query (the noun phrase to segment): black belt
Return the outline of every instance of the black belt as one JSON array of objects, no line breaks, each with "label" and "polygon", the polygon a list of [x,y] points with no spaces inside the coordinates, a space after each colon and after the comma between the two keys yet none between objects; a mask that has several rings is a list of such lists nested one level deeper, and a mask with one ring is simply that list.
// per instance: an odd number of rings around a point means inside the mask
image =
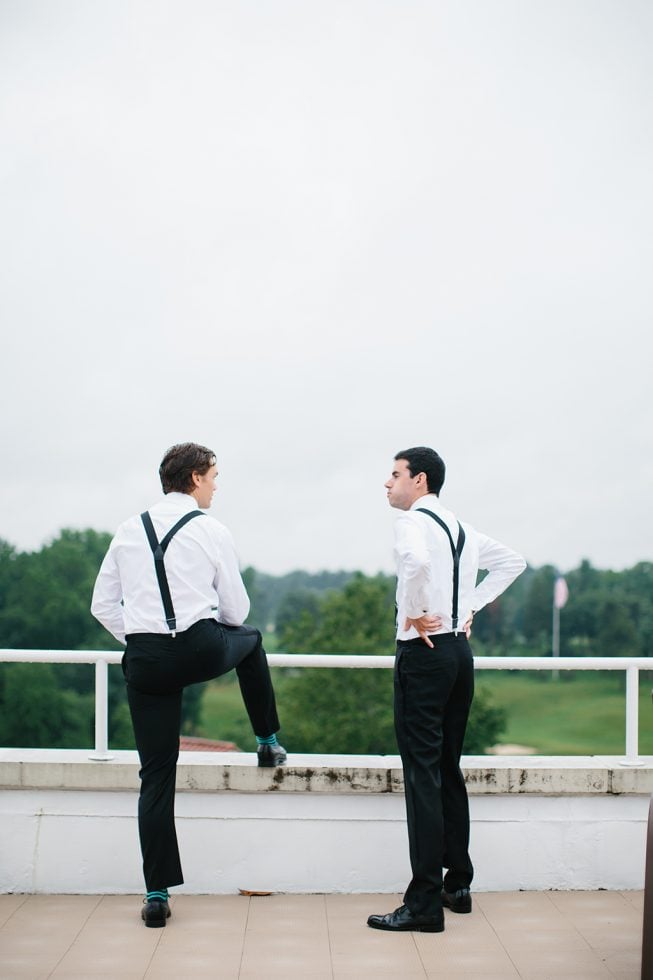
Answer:
[{"label": "black belt", "polygon": [[[460,638],[465,634],[460,630],[443,633],[436,633],[428,634],[429,638],[434,642],[434,646],[439,640],[454,638]],[[403,644],[421,646],[425,646],[425,641],[420,636],[407,639],[397,639],[397,644]]]}]

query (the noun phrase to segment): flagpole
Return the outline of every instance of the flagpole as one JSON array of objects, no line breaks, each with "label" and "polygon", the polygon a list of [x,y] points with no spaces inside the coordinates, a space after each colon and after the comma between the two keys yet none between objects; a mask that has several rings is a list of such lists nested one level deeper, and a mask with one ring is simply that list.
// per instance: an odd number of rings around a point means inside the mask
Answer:
[{"label": "flagpole", "polygon": [[[556,664],[560,654],[560,610],[554,598],[552,617],[552,653],[553,663]],[[559,669],[555,666],[552,672],[552,679],[557,681],[559,678]]]},{"label": "flagpole", "polygon": [[568,596],[568,590],[566,582],[564,578],[560,573],[556,573],[554,581],[552,601],[552,659],[555,666],[552,668],[552,680],[559,680],[559,671],[557,665],[560,655],[560,609],[566,604]]}]

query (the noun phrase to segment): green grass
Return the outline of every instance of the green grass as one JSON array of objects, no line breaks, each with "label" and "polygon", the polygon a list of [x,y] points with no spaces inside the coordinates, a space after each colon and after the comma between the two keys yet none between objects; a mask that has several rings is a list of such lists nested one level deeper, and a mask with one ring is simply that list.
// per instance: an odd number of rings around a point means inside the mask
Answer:
[{"label": "green grass", "polygon": [[[623,675],[613,672],[561,672],[559,681],[552,680],[548,672],[478,671],[477,682],[490,692],[494,703],[506,710],[507,726],[500,738],[501,743],[516,743],[533,747],[537,755],[619,755],[625,753],[625,695]],[[201,733],[206,737],[233,741],[248,752],[253,746],[253,738],[235,675],[231,674],[208,685],[203,699]],[[653,704],[651,698],[652,680],[640,677],[639,720],[639,750],[641,754],[653,754]],[[273,669],[274,685],[282,690],[277,671]]]},{"label": "green grass", "polygon": [[[625,752],[625,682],[623,674],[612,672],[560,672],[560,680],[554,681],[548,672],[477,671],[478,682],[491,692],[494,702],[506,711],[507,725],[500,742],[523,744],[534,748],[536,754],[567,755],[621,754]],[[653,705],[651,699],[651,680],[640,677],[639,712],[639,750],[641,754],[653,754]]]}]

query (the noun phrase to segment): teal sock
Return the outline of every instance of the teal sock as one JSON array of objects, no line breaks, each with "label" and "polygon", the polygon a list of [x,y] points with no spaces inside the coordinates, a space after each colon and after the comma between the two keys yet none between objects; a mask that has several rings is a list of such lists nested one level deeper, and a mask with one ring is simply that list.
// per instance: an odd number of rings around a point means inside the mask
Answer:
[{"label": "teal sock", "polygon": [[278,743],[276,734],[272,734],[272,735],[265,737],[256,736],[257,745],[277,745]]},{"label": "teal sock", "polygon": [[165,889],[152,891],[148,891],[146,895],[146,901],[149,902],[154,900],[164,902],[168,902],[168,892],[167,888]]}]

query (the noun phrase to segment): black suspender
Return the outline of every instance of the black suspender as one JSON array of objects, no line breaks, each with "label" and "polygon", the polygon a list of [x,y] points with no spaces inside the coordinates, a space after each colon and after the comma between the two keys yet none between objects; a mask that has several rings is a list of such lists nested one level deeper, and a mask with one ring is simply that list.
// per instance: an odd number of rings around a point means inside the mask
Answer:
[{"label": "black suspender", "polygon": [[459,581],[459,563],[465,540],[465,533],[460,523],[458,522],[459,533],[457,544],[455,545],[450,531],[445,522],[430,510],[423,508],[417,508],[418,511],[427,514],[437,522],[443,529],[446,533],[450,544],[453,560],[453,591],[452,614],[452,627],[453,631],[458,631],[458,603]]},{"label": "black suspender", "polygon": [[160,542],[158,541],[149,512],[142,513],[141,517],[154,558],[155,568],[160,591],[167,625],[174,637],[176,630],[176,618],[164,564],[164,555],[170,542],[176,533],[187,523],[192,519],[203,514],[199,509],[187,513],[169,530]]}]

